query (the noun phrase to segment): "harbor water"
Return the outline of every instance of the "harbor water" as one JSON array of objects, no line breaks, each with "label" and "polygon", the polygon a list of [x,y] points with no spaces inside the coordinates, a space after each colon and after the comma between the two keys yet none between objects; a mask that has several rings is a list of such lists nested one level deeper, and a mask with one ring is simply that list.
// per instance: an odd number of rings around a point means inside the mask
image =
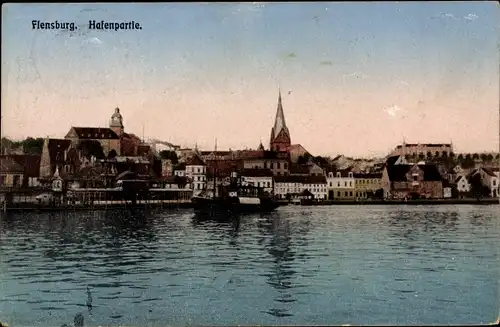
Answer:
[{"label": "harbor water", "polygon": [[342,206],[316,207],[288,206],[269,214],[241,216],[239,220],[227,222],[199,221],[189,209],[126,212],[2,213],[0,220],[0,321],[13,326],[50,326],[73,325],[74,315],[83,314],[85,326],[113,325],[146,326],[284,324],[485,324],[494,322],[499,314],[499,205],[381,206]]}]

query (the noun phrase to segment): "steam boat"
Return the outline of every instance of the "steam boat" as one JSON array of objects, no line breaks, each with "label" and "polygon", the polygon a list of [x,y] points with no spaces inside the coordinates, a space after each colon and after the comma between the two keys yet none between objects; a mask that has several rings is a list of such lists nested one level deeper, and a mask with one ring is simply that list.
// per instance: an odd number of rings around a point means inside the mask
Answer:
[{"label": "steam boat", "polygon": [[274,210],[279,206],[270,193],[266,192],[262,188],[251,185],[245,185],[242,181],[241,177],[238,177],[237,173],[233,172],[230,177],[225,178],[221,185],[217,185],[217,179],[214,175],[214,184],[213,189],[207,190],[192,198],[192,202],[196,213],[209,215],[222,214],[253,213],[262,212],[270,212]]}]

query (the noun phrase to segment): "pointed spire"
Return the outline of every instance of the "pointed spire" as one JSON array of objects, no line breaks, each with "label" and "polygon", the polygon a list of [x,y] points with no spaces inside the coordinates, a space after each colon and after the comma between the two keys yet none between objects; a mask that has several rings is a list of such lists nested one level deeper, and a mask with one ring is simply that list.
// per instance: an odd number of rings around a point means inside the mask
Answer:
[{"label": "pointed spire", "polygon": [[287,133],[288,131],[285,120],[282,102],[281,92],[279,88],[279,93],[277,110],[276,115],[274,127],[274,137],[277,137],[283,128]]}]

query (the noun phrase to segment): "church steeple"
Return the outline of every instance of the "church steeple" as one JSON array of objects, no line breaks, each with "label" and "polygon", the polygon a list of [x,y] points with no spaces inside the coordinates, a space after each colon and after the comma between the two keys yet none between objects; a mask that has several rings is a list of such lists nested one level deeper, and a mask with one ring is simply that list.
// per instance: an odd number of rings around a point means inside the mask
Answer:
[{"label": "church steeple", "polygon": [[280,151],[284,151],[291,144],[290,135],[289,131],[286,125],[283,108],[282,101],[281,92],[279,88],[279,92],[277,110],[274,125],[271,131],[270,146],[270,150]]}]

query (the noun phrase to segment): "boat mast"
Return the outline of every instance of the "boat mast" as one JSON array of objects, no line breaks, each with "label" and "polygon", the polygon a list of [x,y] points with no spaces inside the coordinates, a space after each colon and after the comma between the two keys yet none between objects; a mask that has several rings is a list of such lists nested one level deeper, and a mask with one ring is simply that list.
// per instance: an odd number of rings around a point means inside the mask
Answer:
[{"label": "boat mast", "polygon": [[217,185],[216,180],[217,182],[217,167],[218,163],[217,150],[217,137],[215,140],[215,148],[214,152],[215,158],[214,175],[214,183],[213,196],[214,200],[216,197],[216,193]]}]

